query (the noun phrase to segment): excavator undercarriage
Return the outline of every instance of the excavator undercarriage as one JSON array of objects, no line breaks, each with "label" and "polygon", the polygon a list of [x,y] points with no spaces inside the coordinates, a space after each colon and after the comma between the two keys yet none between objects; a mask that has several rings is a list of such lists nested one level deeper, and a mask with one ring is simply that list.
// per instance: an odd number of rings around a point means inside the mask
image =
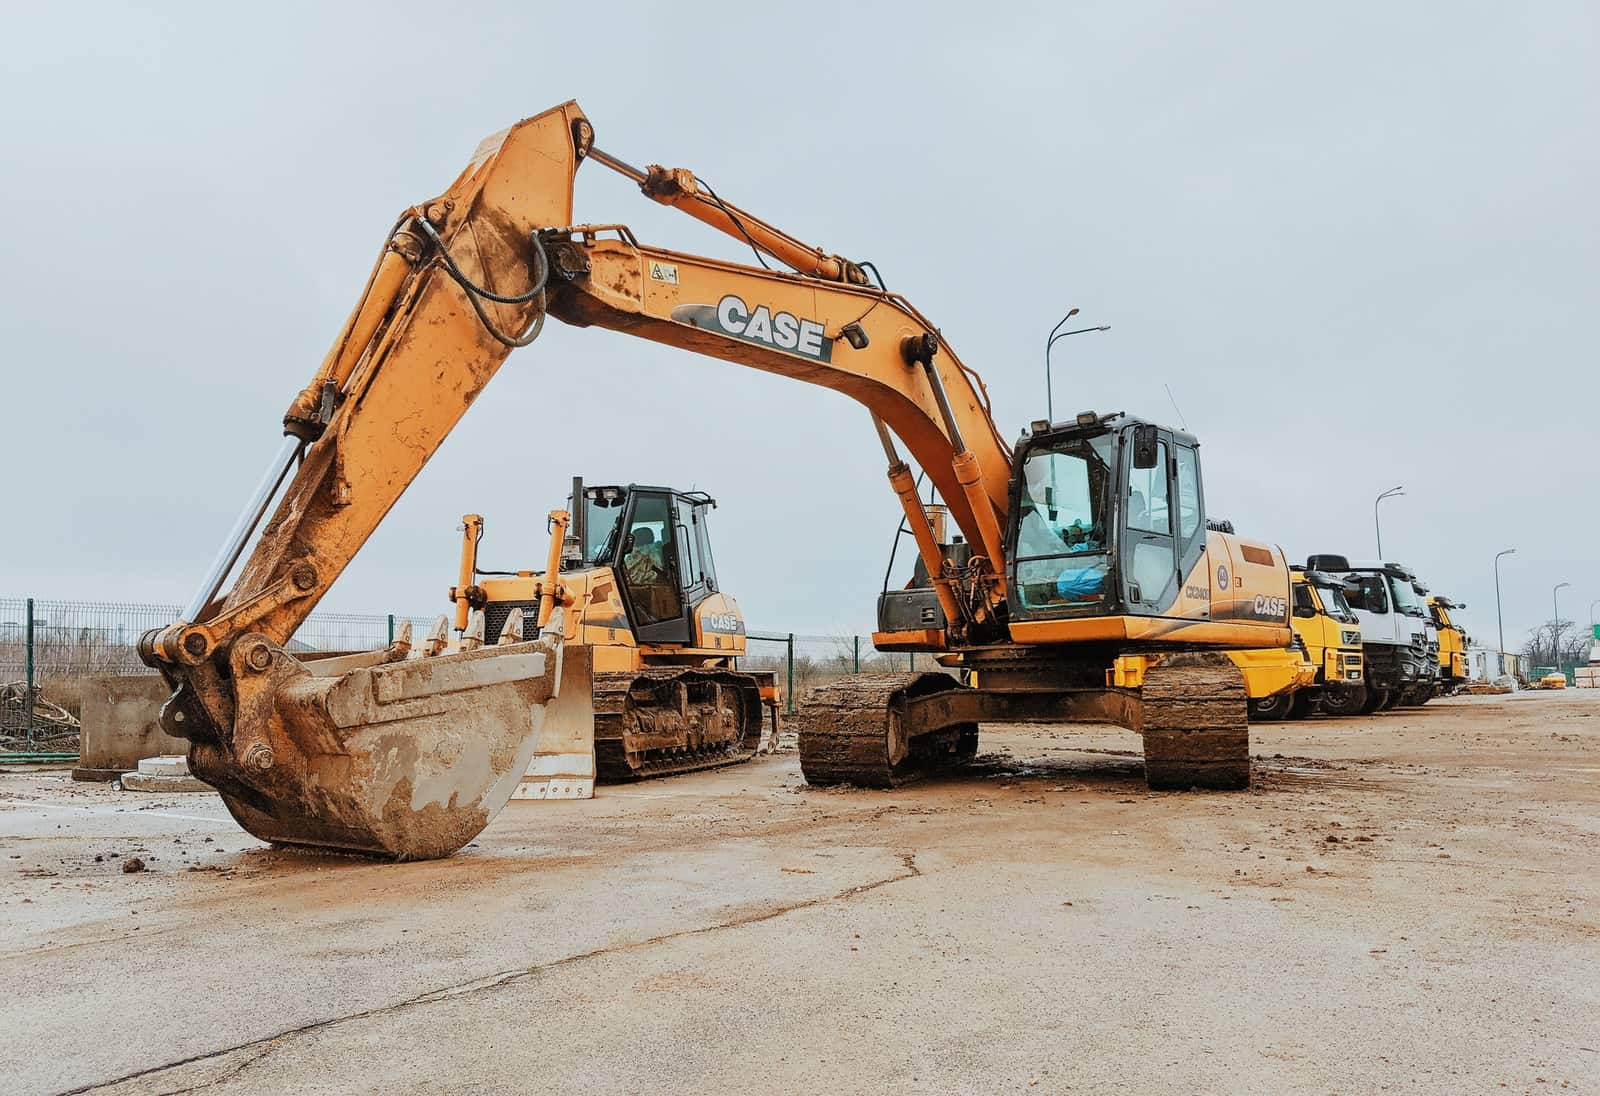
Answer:
[{"label": "excavator undercarriage", "polygon": [[1243,678],[1226,655],[1212,652],[1173,652],[1138,660],[1139,685],[1125,686],[1082,680],[1089,664],[1041,657],[1030,667],[1024,659],[1007,659],[1008,667],[977,671],[978,685],[966,687],[945,673],[856,675],[814,691],[797,714],[802,770],[812,784],[848,783],[870,787],[895,787],[976,756],[979,723],[1046,724],[1095,723],[1119,726],[1142,735],[1147,784],[1154,790],[1206,789],[1233,790],[1250,784],[1247,715]]}]

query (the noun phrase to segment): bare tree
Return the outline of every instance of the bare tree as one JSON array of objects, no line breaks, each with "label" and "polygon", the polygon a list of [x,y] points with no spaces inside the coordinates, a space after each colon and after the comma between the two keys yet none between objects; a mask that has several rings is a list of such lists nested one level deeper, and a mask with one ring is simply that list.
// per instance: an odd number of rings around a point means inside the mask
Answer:
[{"label": "bare tree", "polygon": [[1545,622],[1533,629],[1521,647],[1520,654],[1524,665],[1530,672],[1536,667],[1553,667],[1587,663],[1593,642],[1589,634],[1577,622],[1569,620],[1552,621]]}]

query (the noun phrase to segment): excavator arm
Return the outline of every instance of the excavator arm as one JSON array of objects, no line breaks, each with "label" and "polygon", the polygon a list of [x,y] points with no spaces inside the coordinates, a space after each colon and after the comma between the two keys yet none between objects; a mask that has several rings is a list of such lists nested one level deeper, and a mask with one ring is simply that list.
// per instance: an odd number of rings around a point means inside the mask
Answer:
[{"label": "excavator arm", "polygon": [[[375,654],[307,663],[285,649],[291,637],[514,348],[533,341],[547,313],[572,324],[600,326],[834,389],[867,406],[887,455],[889,472],[958,643],[974,628],[994,635],[1005,590],[1001,539],[1009,491],[1010,451],[994,427],[984,386],[905,299],[870,284],[862,265],[822,252],[725,203],[685,170],[637,170],[593,148],[593,129],[571,101],[489,137],[446,193],[401,213],[362,295],[321,366],[285,412],[283,443],[181,621],[143,637],[140,652],[176,690],[162,713],[167,730],[190,739],[192,769],[219,788],[241,824],[262,837],[404,857],[447,855],[477,833],[510,794],[537,733],[540,711],[560,691],[559,629],[531,642],[430,659],[406,659],[407,644]],[[784,273],[640,246],[624,226],[571,226],[574,176],[586,157],[633,177],[647,195],[690,214],[794,268]],[[978,557],[960,572],[945,565],[895,436],[938,487]],[[222,587],[279,491],[281,495],[232,588]]]}]

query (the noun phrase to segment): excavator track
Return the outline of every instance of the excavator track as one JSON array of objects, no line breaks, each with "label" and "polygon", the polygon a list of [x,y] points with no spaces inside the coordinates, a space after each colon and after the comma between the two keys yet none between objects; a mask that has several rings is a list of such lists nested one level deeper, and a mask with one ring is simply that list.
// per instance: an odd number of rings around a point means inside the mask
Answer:
[{"label": "excavator track", "polygon": [[755,754],[761,736],[763,709],[756,679],[733,671],[692,668],[664,669],[595,674],[593,689],[596,773],[599,780],[618,782],[697,771],[746,761]]},{"label": "excavator track", "polygon": [[903,700],[961,686],[953,677],[939,673],[857,674],[814,690],[796,715],[802,770],[807,782],[814,785],[848,784],[876,788],[895,787],[944,768],[970,761],[976,754],[979,728],[975,723],[958,724],[920,733],[903,720]]},{"label": "excavator track", "polygon": [[1167,655],[1146,673],[1140,696],[1139,730],[1143,737],[1147,786],[1158,791],[1190,789],[1241,790],[1250,784],[1247,701],[1243,676],[1230,659],[1218,653],[1189,652]]}]

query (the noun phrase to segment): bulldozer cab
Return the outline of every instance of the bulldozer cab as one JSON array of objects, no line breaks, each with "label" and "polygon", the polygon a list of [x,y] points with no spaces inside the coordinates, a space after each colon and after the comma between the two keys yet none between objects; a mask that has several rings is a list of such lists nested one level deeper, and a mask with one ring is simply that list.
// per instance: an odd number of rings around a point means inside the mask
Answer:
[{"label": "bulldozer cab", "polygon": [[573,512],[582,515],[575,537],[584,547],[584,564],[612,567],[636,640],[642,644],[690,644],[693,640],[694,609],[717,591],[707,517],[716,502],[703,492],[681,492],[669,488],[631,485],[624,487],[589,487],[581,489],[584,505]]},{"label": "bulldozer cab", "polygon": [[1013,597],[1010,616],[1018,620],[1044,620],[1111,615],[1162,615],[1179,600],[1184,581],[1205,554],[1206,532],[1197,443],[1191,435],[1119,414],[1103,416],[1087,411],[1068,424],[1036,423],[1017,448],[1007,541]]}]

